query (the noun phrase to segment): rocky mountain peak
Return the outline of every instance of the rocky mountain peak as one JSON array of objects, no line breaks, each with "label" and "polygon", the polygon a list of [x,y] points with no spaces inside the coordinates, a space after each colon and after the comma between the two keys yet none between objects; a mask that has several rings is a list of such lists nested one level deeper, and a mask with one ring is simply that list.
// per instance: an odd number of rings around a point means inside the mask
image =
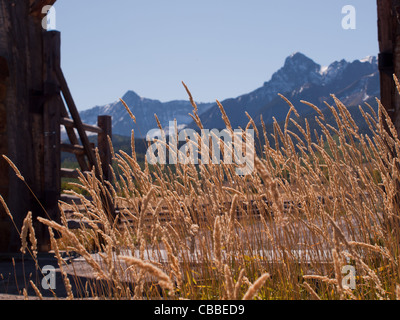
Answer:
[{"label": "rocky mountain peak", "polygon": [[126,92],[122,98],[125,101],[136,101],[141,99],[141,97],[135,92],[131,90],[130,90]]},{"label": "rocky mountain peak", "polygon": [[[251,92],[235,98],[228,99],[221,101],[233,127],[245,127],[247,123],[246,111],[257,122],[261,114],[266,123],[271,122],[273,117],[279,120],[285,119],[288,106],[278,97],[278,93],[283,94],[294,101],[306,100],[324,108],[323,102],[330,98],[330,94],[334,94],[347,105],[358,105],[375,96],[379,96],[379,75],[376,57],[369,57],[351,62],[344,60],[334,62],[324,68],[300,52],[296,52],[286,58],[283,66],[273,74],[270,80],[261,87]],[[130,90],[124,94],[123,99],[135,115],[137,123],[133,123],[125,109],[119,101],[104,106],[82,111],[81,116],[84,122],[90,124],[96,124],[98,114],[107,114],[113,116],[113,133],[129,136],[133,128],[136,137],[144,137],[149,130],[158,126],[153,115],[156,113],[163,127],[167,127],[170,121],[177,120],[179,125],[184,125],[197,128],[188,114],[192,112],[192,106],[188,100],[164,102],[140,97],[136,92]],[[200,117],[205,128],[225,128],[218,106],[213,102],[209,103],[198,104]],[[297,106],[299,112],[303,113],[302,106]]]},{"label": "rocky mountain peak", "polygon": [[320,75],[321,66],[300,52],[296,52],[288,57],[286,59],[283,67],[273,74],[270,81],[264,83],[265,87],[273,86],[274,89],[283,90],[280,88],[284,87],[290,90],[294,89],[298,86],[306,82],[317,83],[321,81],[321,73]]}]

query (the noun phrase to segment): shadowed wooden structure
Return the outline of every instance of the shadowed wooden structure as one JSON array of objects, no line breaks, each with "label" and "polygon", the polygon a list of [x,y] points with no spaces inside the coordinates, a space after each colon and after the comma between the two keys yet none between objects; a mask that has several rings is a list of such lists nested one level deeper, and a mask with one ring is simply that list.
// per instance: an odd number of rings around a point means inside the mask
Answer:
[{"label": "shadowed wooden structure", "polygon": [[[397,89],[393,77],[394,73],[399,79],[400,75],[400,0],[377,0],[378,26],[379,55],[378,56],[380,76],[381,101],[397,131],[397,134],[400,135],[400,94]],[[400,208],[400,181],[395,176],[396,182],[396,193],[393,201],[394,208]],[[394,232],[396,232],[398,238],[400,238],[399,220],[394,216],[389,218],[390,224]],[[385,128],[390,135],[392,135],[385,121],[384,124]],[[398,156],[394,149],[391,154],[394,157]],[[399,165],[396,161],[395,164],[398,168]]]},{"label": "shadowed wooden structure", "polygon": [[[58,201],[60,197],[61,177],[76,177],[78,172],[61,168],[61,152],[70,152],[75,154],[82,171],[89,171],[93,168],[100,179],[110,179],[109,165],[111,161],[111,155],[106,136],[111,136],[111,116],[99,116],[98,126],[87,125],[82,123],[60,66],[60,32],[43,30],[42,21],[46,13],[42,12],[44,6],[54,4],[56,0],[0,0],[0,154],[9,157],[18,168],[32,191],[18,178],[5,160],[0,157],[0,192],[13,215],[16,226],[20,229],[28,211],[32,211],[34,217],[41,216],[55,220],[59,220]],[[0,205],[0,252],[15,252],[19,250],[20,244],[19,234]],[[35,228],[40,252],[49,250],[47,229],[36,223]],[[90,131],[98,134],[98,147],[102,165],[103,176],[101,178],[94,150],[94,145],[90,143],[86,131]],[[70,143],[60,143],[60,125],[65,127]],[[105,199],[106,204],[113,210],[109,200]],[[44,210],[37,200],[43,205]]]},{"label": "shadowed wooden structure", "polygon": [[400,0],[377,0],[378,20],[378,34],[379,48],[380,52],[378,57],[379,63],[381,91],[381,100],[383,105],[386,109],[396,127],[399,134],[400,134],[400,96],[397,91],[393,78],[393,73],[400,77]]}]

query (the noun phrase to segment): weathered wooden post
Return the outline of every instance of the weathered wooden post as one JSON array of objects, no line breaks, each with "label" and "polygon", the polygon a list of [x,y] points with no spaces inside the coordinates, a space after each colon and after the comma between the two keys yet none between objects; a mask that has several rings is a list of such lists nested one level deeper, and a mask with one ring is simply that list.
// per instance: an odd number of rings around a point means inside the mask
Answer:
[{"label": "weathered wooden post", "polygon": [[[49,111],[50,105],[46,96],[44,80],[44,47],[42,21],[43,17],[42,6],[54,4],[55,0],[22,0],[16,1],[0,0],[0,139],[0,147],[1,153],[7,155],[15,164],[36,196],[43,202],[46,198],[44,175],[45,168],[43,155],[45,146],[44,128],[45,124],[44,113],[44,104]],[[33,212],[34,216],[45,215],[38,203],[24,183],[19,179],[4,160],[0,157],[0,191],[14,217],[17,228],[21,228],[23,220],[29,211]],[[0,208],[0,252],[15,252],[19,250],[20,244],[19,234],[5,214],[3,208]],[[39,230],[38,241],[40,249],[47,250],[46,241]]]},{"label": "weathered wooden post", "polygon": [[[7,119],[6,100],[9,74],[7,61],[4,57],[0,57],[0,154],[6,154],[8,149],[7,132]],[[9,219],[6,215],[3,208],[0,205],[0,251],[4,251],[4,249],[9,241],[10,233],[9,231],[10,223]],[[0,193],[4,198],[8,199],[8,185],[9,183],[8,164],[0,159]]]},{"label": "weathered wooden post", "polygon": [[[46,217],[56,221],[58,220],[58,201],[60,197],[61,181],[60,173],[61,167],[60,136],[60,122],[61,116],[60,111],[62,102],[60,95],[60,87],[54,70],[59,67],[61,63],[60,56],[60,50],[61,46],[60,33],[56,31],[43,32],[44,78],[44,85],[43,125],[44,145],[43,155],[44,161],[44,166],[43,170],[44,176],[44,191],[43,203],[47,213]],[[47,228],[39,224],[36,229],[41,232],[41,239],[49,239]],[[47,250],[44,242],[42,250]]]},{"label": "weathered wooden post", "polygon": [[392,5],[392,0],[377,0],[378,18],[378,37],[380,53],[379,53],[378,57],[380,76],[381,98],[382,104],[384,105],[393,121],[394,119],[395,109],[394,105],[395,87],[393,80],[394,69],[393,52],[393,28]]},{"label": "weathered wooden post", "polygon": [[[398,77],[400,77],[400,0],[393,0],[392,7],[392,19],[393,37],[392,35],[393,43],[393,58],[394,74]],[[395,110],[394,119],[394,124],[397,129],[397,132],[400,133],[400,93],[395,88],[393,105]]]},{"label": "weathered wooden post", "polygon": [[112,156],[109,143],[108,142],[108,137],[112,138],[112,116],[98,116],[98,125],[102,130],[102,132],[98,134],[98,147],[100,159],[102,164],[102,168],[103,176],[104,180],[111,181],[112,177],[110,166],[112,162]]},{"label": "weathered wooden post", "polygon": [[[42,47],[40,38],[35,34],[29,32],[29,27],[37,22],[30,15],[30,1],[14,1],[0,0],[0,56],[5,59],[9,72],[9,80],[6,87],[6,94],[4,102],[6,115],[1,121],[6,123],[7,145],[3,151],[16,165],[24,176],[27,182],[35,191],[34,174],[35,158],[32,148],[33,144],[31,116],[34,110],[30,103],[32,98],[35,94],[33,90],[42,91],[40,85],[31,76],[34,71],[40,72],[37,76],[41,78],[42,73],[41,54]],[[21,227],[23,219],[31,208],[32,198],[23,182],[17,178],[1,158],[1,168],[6,171],[1,176],[8,175],[7,181],[0,183],[8,188],[4,196],[13,215],[17,227]],[[9,221],[4,224],[0,233],[7,233],[0,245],[1,251],[17,251],[19,243],[18,234]],[[4,222],[8,218],[2,215]],[[40,59],[34,61],[33,57]]]},{"label": "weathered wooden post", "polygon": [[[109,143],[108,141],[108,137],[112,138],[112,116],[98,116],[98,125],[102,130],[102,132],[98,134],[98,147],[99,155],[101,163],[101,170],[103,175],[101,178],[105,181],[112,182],[112,175],[110,166],[112,163],[112,156]],[[106,193],[101,195],[103,202],[103,207],[105,211],[108,215],[110,221],[114,221],[116,217],[115,207],[113,201],[107,193]],[[108,189],[106,184],[104,188]]]},{"label": "weathered wooden post", "polygon": [[[400,136],[400,94],[397,90],[393,77],[394,73],[399,79],[400,75],[400,0],[377,0],[378,20],[379,59],[380,82],[381,96],[381,102],[388,113],[397,131]],[[400,222],[394,214],[392,217],[385,217],[387,225],[399,241],[400,237]],[[400,182],[397,177],[393,177],[396,184],[395,196],[393,198],[393,206],[395,211],[400,209]],[[389,151],[394,158],[399,156],[394,149],[388,146]],[[392,135],[385,120],[383,124],[389,135]],[[397,161],[394,165],[398,166]]]},{"label": "weathered wooden post", "polygon": [[[62,150],[75,153],[82,171],[88,171],[94,168],[96,176],[102,181],[111,180],[112,175],[109,167],[112,159],[107,137],[112,135],[111,117],[103,116],[98,118],[98,127],[83,124],[61,69],[60,58],[60,33],[56,31],[45,31],[42,26],[42,20],[45,16],[43,7],[54,4],[56,0],[0,0],[0,154],[4,154],[11,159],[24,177],[26,184],[18,178],[5,160],[0,157],[0,192],[13,215],[17,229],[21,229],[23,220],[30,210],[33,214],[39,251],[47,251],[49,247],[49,235],[46,227],[36,222],[36,217],[40,216],[59,221],[58,206],[61,184],[61,175],[75,177],[78,173],[61,168],[60,155]],[[0,205],[0,252],[17,252],[21,244],[18,232]],[[99,153],[102,164],[102,171],[98,166],[93,148],[85,131],[98,132]],[[100,194],[104,207],[112,221],[115,217],[113,202],[106,190]],[[71,144],[60,144],[60,124],[65,126]],[[67,109],[61,97],[61,92],[68,107]],[[76,128],[80,141],[74,132]]]},{"label": "weathered wooden post", "polygon": [[381,100],[383,105],[386,109],[398,132],[400,135],[400,96],[396,88],[393,78],[393,74],[400,78],[400,0],[377,0],[378,18],[378,25],[379,57],[380,82],[381,86]]}]

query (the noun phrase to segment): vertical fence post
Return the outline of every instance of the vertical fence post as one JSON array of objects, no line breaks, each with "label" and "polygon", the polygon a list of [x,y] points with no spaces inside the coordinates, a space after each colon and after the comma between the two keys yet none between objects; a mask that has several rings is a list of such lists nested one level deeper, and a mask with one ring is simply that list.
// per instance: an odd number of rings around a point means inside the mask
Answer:
[{"label": "vertical fence post", "polygon": [[387,110],[393,121],[394,119],[394,88],[393,75],[394,71],[393,56],[393,25],[392,27],[393,20],[391,12],[392,12],[392,5],[391,0],[377,0],[378,18],[378,34],[379,48],[380,52],[378,56],[379,64],[381,95],[381,101],[383,105]]},{"label": "vertical fence post", "polygon": [[[400,0],[393,0],[392,7],[392,24],[393,34],[392,38],[393,42],[393,64],[394,72],[397,77],[400,77]],[[400,134],[400,96],[398,91],[396,87],[393,88],[394,93],[393,102],[393,108],[395,109],[394,116],[394,124],[397,130],[398,134]],[[393,78],[392,81],[393,84]]]},{"label": "vertical fence post", "polygon": [[112,161],[112,156],[110,148],[108,141],[108,135],[111,139],[112,135],[112,116],[98,116],[98,127],[102,128],[102,133],[98,133],[98,146],[99,154],[102,165],[103,176],[104,180],[111,181],[112,176],[110,168]]},{"label": "vertical fence post", "polygon": [[[98,125],[102,130],[102,132],[98,134],[98,149],[101,163],[101,167],[103,172],[103,177],[99,177],[106,181],[111,182],[112,176],[110,166],[112,162],[112,156],[109,143],[108,142],[108,135],[111,139],[112,135],[112,116],[98,116]],[[110,222],[114,224],[114,219],[116,218],[115,205],[113,200],[108,192],[101,192],[100,196],[102,200],[104,210],[107,214]],[[105,183],[103,188],[107,189],[107,185]]]},{"label": "vertical fence post", "polygon": [[[7,134],[7,116],[6,101],[9,73],[7,61],[5,58],[0,56],[0,155],[7,154],[8,147]],[[9,242],[10,232],[12,228],[12,224],[3,207],[0,205],[0,252],[6,251]],[[0,194],[7,202],[9,187],[9,166],[7,162],[0,157]]]},{"label": "vertical fence post", "polygon": [[[381,102],[387,111],[398,133],[400,133],[400,97],[395,85],[393,78],[393,74],[400,77],[400,0],[377,0],[378,22],[379,60]],[[400,222],[393,217],[384,217],[386,223],[393,235],[397,237],[398,242],[400,238]],[[396,185],[395,195],[393,199],[393,207],[400,210],[400,181],[394,177]],[[397,152],[392,147],[388,146],[392,157],[398,157]],[[390,136],[391,133],[385,120],[383,126]],[[395,166],[399,169],[399,164],[395,161]]]},{"label": "vertical fence post", "polygon": [[[47,213],[54,221],[57,221],[59,216],[58,204],[61,188],[61,178],[60,173],[61,169],[60,134],[60,87],[54,70],[60,66],[60,48],[61,44],[60,33],[56,31],[43,31],[43,38],[44,72],[44,95],[45,99],[43,111],[44,147],[44,202]],[[41,233],[43,247],[49,244],[49,237],[47,228],[42,228]]]}]

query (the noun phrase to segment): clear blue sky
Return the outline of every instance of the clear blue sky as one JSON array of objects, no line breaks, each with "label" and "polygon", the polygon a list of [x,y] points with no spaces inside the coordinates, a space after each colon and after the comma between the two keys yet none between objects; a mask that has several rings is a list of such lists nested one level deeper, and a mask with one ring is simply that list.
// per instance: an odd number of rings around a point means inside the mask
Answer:
[{"label": "clear blue sky", "polygon": [[[336,60],[352,60],[378,54],[376,0],[201,0],[117,0],[113,1],[99,0],[56,0],[56,29],[62,32],[62,67],[79,110],[116,101],[129,89],[144,97],[166,101],[188,98],[180,81],[187,83],[196,101],[208,102],[238,96],[260,87],[283,64],[286,57],[294,52],[300,51],[322,65],[327,65]],[[352,5],[356,8],[357,18],[356,30],[343,30],[342,25],[342,9],[343,5]]]}]

